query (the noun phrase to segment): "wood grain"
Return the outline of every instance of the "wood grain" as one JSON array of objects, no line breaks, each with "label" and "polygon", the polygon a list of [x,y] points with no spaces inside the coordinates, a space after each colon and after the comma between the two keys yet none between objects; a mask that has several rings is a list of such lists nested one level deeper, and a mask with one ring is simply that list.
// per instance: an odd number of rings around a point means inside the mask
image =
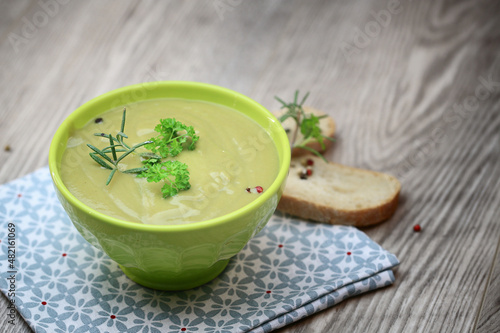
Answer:
[{"label": "wood grain", "polygon": [[[0,153],[0,184],[12,180],[47,164],[48,145],[56,128],[69,113],[84,102],[109,90],[134,83],[158,80],[194,80],[221,85],[248,95],[271,109],[279,108],[274,95],[290,99],[295,89],[311,92],[308,104],[329,113],[337,122],[337,140],[326,156],[334,162],[395,174],[402,182],[401,203],[394,217],[383,224],[363,230],[373,239],[401,259],[393,286],[354,298],[284,328],[279,332],[498,332],[500,325],[500,267],[498,249],[500,245],[500,70],[500,2],[491,0],[440,1],[401,1],[395,8],[392,1],[348,2],[320,0],[303,2],[299,0],[223,2],[230,5],[225,12],[218,11],[214,1],[68,1],[16,49],[11,42],[12,33],[22,36],[23,26],[42,10],[38,2],[25,0],[0,2]],[[0,320],[1,332],[30,332],[29,328],[20,317],[15,327]],[[6,318],[7,298],[0,298],[0,318]],[[422,225],[421,233],[413,233],[413,224]],[[4,151],[4,145],[11,145],[11,152]]]},{"label": "wood grain", "polygon": [[484,295],[483,303],[477,319],[476,332],[479,333],[489,333],[500,332],[500,255],[500,239],[496,251],[496,256],[489,276],[488,283],[485,290]]}]

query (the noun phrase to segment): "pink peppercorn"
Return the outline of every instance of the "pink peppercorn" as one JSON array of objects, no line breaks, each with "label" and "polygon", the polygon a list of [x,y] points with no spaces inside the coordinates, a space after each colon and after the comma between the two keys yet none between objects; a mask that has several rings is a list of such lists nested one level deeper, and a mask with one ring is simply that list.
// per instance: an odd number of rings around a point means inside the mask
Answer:
[{"label": "pink peppercorn", "polygon": [[253,188],[246,188],[246,191],[249,193],[262,193],[263,191],[263,187],[259,186],[257,186]]}]

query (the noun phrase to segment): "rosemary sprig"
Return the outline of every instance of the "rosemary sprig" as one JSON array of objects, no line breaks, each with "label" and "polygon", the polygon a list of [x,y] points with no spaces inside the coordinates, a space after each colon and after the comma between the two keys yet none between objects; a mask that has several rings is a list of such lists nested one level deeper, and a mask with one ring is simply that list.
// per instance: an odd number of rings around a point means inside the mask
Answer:
[{"label": "rosemary sprig", "polygon": [[[112,134],[106,135],[102,133],[96,133],[93,135],[109,138],[109,146],[102,149],[102,150],[90,144],[86,145],[94,152],[88,153],[98,164],[107,169],[111,170],[106,183],[108,186],[116,172],[119,171],[118,165],[125,157],[132,153],[138,148],[150,143],[152,141],[146,141],[135,145],[131,147],[124,143],[123,139],[129,137],[123,133],[126,116],[126,108],[123,111],[121,127],[120,131],[114,137]],[[124,173],[131,173],[131,170],[125,170]],[[118,153],[123,153],[118,157]],[[111,157],[107,155],[111,153]]]},{"label": "rosemary sprig", "polygon": [[[320,120],[327,115],[318,117],[313,114],[306,114],[303,108],[303,104],[309,96],[309,92],[304,95],[298,104],[299,96],[299,91],[297,90],[294,95],[294,99],[292,103],[287,103],[275,95],[276,100],[282,104],[282,108],[286,108],[286,112],[279,119],[282,124],[286,119],[291,118],[295,121],[296,126],[292,134],[290,144],[292,149],[295,148],[302,148],[322,158],[326,163],[327,161],[321,153],[314,149],[307,146],[308,143],[314,140],[318,141],[322,149],[325,149],[324,139],[334,141],[334,139],[321,134],[321,129],[319,125]],[[301,141],[296,142],[299,129],[303,137]]]}]

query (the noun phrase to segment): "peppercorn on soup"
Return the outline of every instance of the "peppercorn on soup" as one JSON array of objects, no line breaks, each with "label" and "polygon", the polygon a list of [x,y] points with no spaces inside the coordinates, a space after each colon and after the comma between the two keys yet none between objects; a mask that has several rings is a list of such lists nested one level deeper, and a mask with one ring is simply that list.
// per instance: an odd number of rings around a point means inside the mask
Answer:
[{"label": "peppercorn on soup", "polygon": [[[74,131],[69,139],[61,163],[62,180],[71,193],[88,206],[115,218],[147,224],[179,224],[202,221],[224,215],[240,208],[254,200],[272,184],[278,172],[278,153],[268,134],[255,122],[243,114],[226,107],[206,102],[176,99],[156,99],[127,105],[124,127],[121,135],[123,108],[113,109],[94,119],[83,127]],[[159,134],[155,130],[161,119],[172,118],[176,121],[194,129],[195,134],[180,143],[184,148],[178,155],[165,157],[162,161],[176,161],[188,167],[189,186],[177,186],[186,180],[185,170],[172,166],[170,176],[156,184],[144,175],[142,179],[135,174],[122,172],[127,170],[143,168],[154,154],[147,149],[149,140]],[[180,189],[178,193],[165,198],[161,188],[167,183]],[[90,149],[88,143],[107,155],[110,160]],[[126,149],[145,143],[128,154]],[[187,132],[174,126],[172,133]],[[171,167],[163,167],[159,172],[163,173]],[[126,146],[119,146],[120,139]],[[96,158],[104,162],[99,164]]]}]

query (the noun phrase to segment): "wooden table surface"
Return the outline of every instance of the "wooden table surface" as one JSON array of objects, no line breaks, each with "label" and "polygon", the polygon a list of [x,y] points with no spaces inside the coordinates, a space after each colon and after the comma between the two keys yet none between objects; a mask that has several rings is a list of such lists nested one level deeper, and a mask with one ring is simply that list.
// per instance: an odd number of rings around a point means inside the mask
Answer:
[{"label": "wooden table surface", "polygon": [[[500,1],[446,1],[440,0],[307,1],[291,0],[262,1],[222,0],[192,1],[152,1],[0,0],[0,184],[27,174],[47,164],[48,147],[54,131],[66,116],[85,101],[116,88],[145,81],[166,80],[188,80],[212,83],[233,89],[251,97],[270,109],[278,108],[274,95],[290,99],[295,89],[311,92],[308,104],[328,112],[337,122],[337,140],[327,157],[338,163],[391,173],[402,181],[401,201],[395,216],[385,223],[363,230],[373,239],[401,259],[393,286],[353,298],[280,330],[289,332],[500,332]],[[18,317],[15,327],[7,323],[7,298],[0,297],[0,332],[29,332],[29,327]],[[422,232],[412,231],[415,224],[421,224]]]}]

